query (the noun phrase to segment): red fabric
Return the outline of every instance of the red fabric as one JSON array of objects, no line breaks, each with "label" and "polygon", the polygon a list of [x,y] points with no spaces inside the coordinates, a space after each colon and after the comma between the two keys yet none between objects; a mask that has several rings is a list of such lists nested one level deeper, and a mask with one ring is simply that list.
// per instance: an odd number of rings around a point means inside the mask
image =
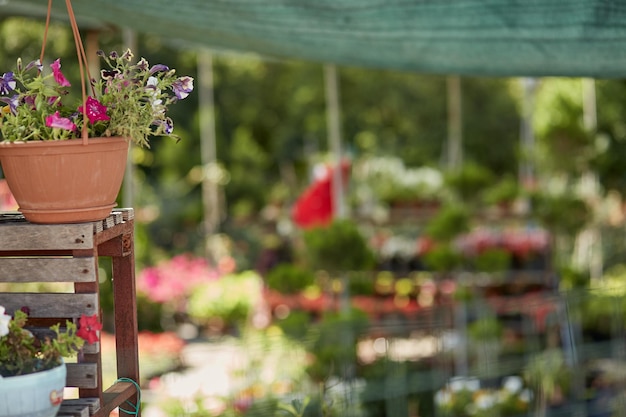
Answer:
[{"label": "red fabric", "polygon": [[[308,228],[327,225],[332,221],[334,213],[333,184],[334,173],[332,169],[327,168],[322,176],[314,181],[303,193],[295,203],[292,212],[293,221],[301,228]],[[349,162],[343,162],[341,166],[342,168],[342,177],[344,186],[347,184],[350,166]]]}]

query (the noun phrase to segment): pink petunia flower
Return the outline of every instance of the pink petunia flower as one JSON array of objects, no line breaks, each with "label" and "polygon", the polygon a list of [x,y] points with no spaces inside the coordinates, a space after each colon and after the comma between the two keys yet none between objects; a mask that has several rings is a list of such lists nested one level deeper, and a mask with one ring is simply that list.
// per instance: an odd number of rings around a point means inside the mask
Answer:
[{"label": "pink petunia flower", "polygon": [[58,111],[53,114],[46,117],[46,127],[58,128],[66,130],[74,131],[78,128],[76,126],[69,118],[61,117]]},{"label": "pink petunia flower", "polygon": [[55,80],[60,86],[67,87],[72,86],[62,73],[60,69],[61,65],[60,63],[60,59],[56,59],[50,66],[51,67],[53,71],[53,75]]},{"label": "pink petunia flower", "polygon": [[[106,113],[108,108],[102,104],[97,100],[92,97],[88,97],[86,101],[86,109],[87,117],[92,125],[98,121],[107,121],[111,119]],[[79,112],[83,113],[83,105],[78,108]]]}]

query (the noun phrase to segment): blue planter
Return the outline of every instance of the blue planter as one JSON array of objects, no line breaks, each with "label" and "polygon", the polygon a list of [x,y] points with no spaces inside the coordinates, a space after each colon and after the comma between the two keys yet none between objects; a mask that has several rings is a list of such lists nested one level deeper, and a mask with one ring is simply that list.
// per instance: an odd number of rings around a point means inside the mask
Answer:
[{"label": "blue planter", "polygon": [[0,417],[55,417],[63,399],[63,393],[66,382],[66,364],[61,365],[50,370],[24,375],[4,378],[0,376]]}]

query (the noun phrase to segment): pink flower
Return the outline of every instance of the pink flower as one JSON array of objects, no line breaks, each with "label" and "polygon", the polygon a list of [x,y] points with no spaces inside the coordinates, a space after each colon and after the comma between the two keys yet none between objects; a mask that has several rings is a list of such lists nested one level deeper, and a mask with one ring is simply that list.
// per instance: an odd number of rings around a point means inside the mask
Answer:
[{"label": "pink flower", "polygon": [[60,59],[56,59],[52,64],[49,64],[53,71],[53,75],[55,80],[60,86],[67,87],[72,86],[69,82],[65,77],[60,70],[61,65],[60,63]]},{"label": "pink flower", "polygon": [[[86,101],[86,109],[87,117],[92,125],[98,121],[107,121],[111,119],[106,113],[108,108],[102,104],[97,100],[92,97],[88,97]],[[83,113],[83,105],[78,108],[79,112]]]},{"label": "pink flower", "polygon": [[139,291],[143,293],[151,300],[158,303],[167,303],[174,306],[180,306],[199,284],[216,280],[220,278],[223,273],[223,271],[209,264],[206,259],[193,256],[189,254],[181,254],[163,262],[156,266],[143,269],[139,275],[137,284]]},{"label": "pink flower", "polygon": [[54,114],[46,117],[46,127],[59,128],[72,131],[77,129],[76,125],[68,118],[61,117],[57,110]]}]

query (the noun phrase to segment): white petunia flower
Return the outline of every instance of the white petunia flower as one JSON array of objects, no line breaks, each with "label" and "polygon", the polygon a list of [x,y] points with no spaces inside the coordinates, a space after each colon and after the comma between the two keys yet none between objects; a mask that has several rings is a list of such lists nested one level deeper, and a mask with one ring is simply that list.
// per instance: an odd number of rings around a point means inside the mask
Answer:
[{"label": "white petunia flower", "polygon": [[9,323],[11,319],[10,315],[5,314],[5,307],[1,306],[0,307],[0,337],[2,337],[8,334],[9,332]]}]

